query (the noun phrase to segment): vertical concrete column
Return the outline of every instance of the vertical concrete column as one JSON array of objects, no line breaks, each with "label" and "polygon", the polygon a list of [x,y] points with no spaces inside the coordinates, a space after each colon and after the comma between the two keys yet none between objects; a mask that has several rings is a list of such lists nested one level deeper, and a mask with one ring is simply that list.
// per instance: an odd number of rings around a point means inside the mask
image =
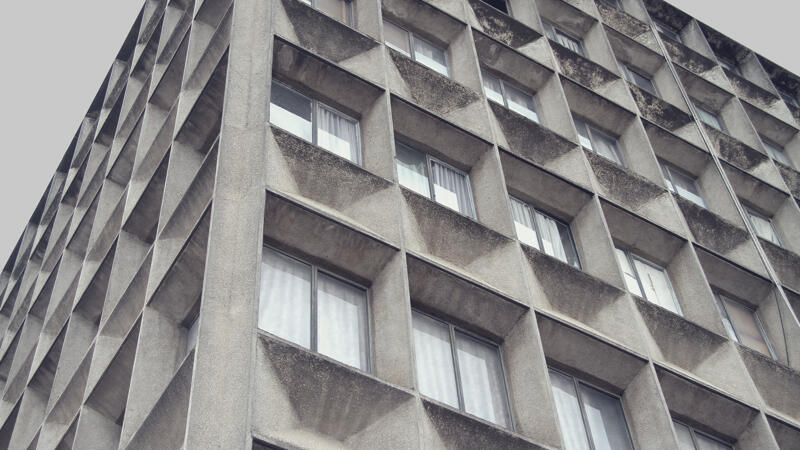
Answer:
[{"label": "vertical concrete column", "polygon": [[249,448],[249,399],[252,374],[255,300],[258,294],[258,278],[265,198],[264,192],[266,131],[272,46],[271,19],[271,2],[262,0],[234,0],[226,89],[207,255],[203,296],[201,303],[198,340],[184,448],[199,449],[234,449]]}]

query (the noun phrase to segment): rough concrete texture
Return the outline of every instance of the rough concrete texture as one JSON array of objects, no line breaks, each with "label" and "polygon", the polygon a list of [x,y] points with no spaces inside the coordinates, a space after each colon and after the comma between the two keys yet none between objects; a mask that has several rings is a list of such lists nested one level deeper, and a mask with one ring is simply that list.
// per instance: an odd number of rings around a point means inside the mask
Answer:
[{"label": "rough concrete texture", "polygon": [[611,6],[603,2],[597,2],[597,7],[603,22],[634,40],[652,49],[658,49],[658,45],[650,28],[647,24],[627,13]]},{"label": "rough concrete texture", "polygon": [[495,39],[515,49],[526,45],[541,37],[541,34],[530,28],[520,22],[479,0],[468,0],[469,5],[473,10],[483,32]]},{"label": "rough concrete texture", "polygon": [[554,42],[550,42],[562,72],[570,78],[592,89],[600,89],[609,83],[619,78],[602,66]]},{"label": "rough concrete texture", "polygon": [[683,213],[690,230],[697,242],[712,249],[720,254],[728,254],[742,244],[748,241],[749,237],[747,231],[729,222],[711,211],[681,197],[682,196],[674,195],[675,200]]},{"label": "rough concrete texture", "polygon": [[735,166],[746,171],[751,171],[760,165],[768,162],[768,157],[759,151],[752,148],[740,141],[727,134],[707,125],[703,124],[706,132],[711,139],[712,143],[722,157]]},{"label": "rough concrete texture", "polygon": [[800,172],[797,171],[780,163],[776,162],[776,164],[780,172],[790,191],[796,198],[800,198]]},{"label": "rough concrete texture", "polygon": [[498,121],[512,152],[539,165],[544,165],[576,149],[576,145],[563,137],[523,116],[491,101],[490,107]]},{"label": "rough concrete texture", "polygon": [[680,128],[690,123],[694,123],[692,117],[680,109],[665,101],[658,97],[653,95],[634,85],[629,83],[628,85],[641,114],[645,118],[671,131],[675,131]]},{"label": "rough concrete texture", "polygon": [[787,249],[760,238],[760,242],[771,263],[777,272],[780,279],[785,284],[796,291],[800,291],[800,256],[793,252]]},{"label": "rough concrete texture", "polygon": [[777,96],[742,77],[736,74],[726,70],[726,74],[730,81],[733,88],[740,97],[764,109],[769,109],[774,103],[781,101]]},{"label": "rough concrete texture", "polygon": [[664,38],[662,41],[673,62],[696,74],[701,75],[709,71],[715,67],[715,63],[701,54],[680,43]]},{"label": "rough concrete texture", "polygon": [[800,372],[785,366],[758,352],[743,346],[738,346],[743,361],[759,393],[768,406],[778,412],[778,414],[796,422],[800,416]]},{"label": "rough concrete texture", "polygon": [[597,180],[610,198],[627,206],[635,211],[657,198],[668,193],[665,189],[651,182],[645,178],[590,151],[585,152]]}]

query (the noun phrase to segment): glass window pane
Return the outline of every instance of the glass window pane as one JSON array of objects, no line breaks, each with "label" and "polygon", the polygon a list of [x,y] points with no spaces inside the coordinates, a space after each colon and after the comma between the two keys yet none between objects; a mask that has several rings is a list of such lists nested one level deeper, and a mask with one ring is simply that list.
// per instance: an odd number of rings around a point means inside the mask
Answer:
[{"label": "glass window pane", "polygon": [[620,266],[623,272],[625,284],[628,290],[635,295],[642,296],[636,276],[625,252],[615,247],[615,255]]},{"label": "glass window pane", "polygon": [[695,203],[700,206],[705,208],[705,204],[695,180],[689,176],[677,170],[670,169],[672,180],[674,184],[674,188],[679,195],[686,199]]},{"label": "glass window pane", "polygon": [[459,406],[449,327],[445,324],[414,311],[412,316],[414,339],[414,352],[420,393],[456,408]]},{"label": "glass window pane", "polygon": [[740,342],[736,334],[725,307],[720,295],[715,295],[719,312],[722,317],[724,325],[728,333],[730,338],[736,342]]},{"label": "glass window pane", "polygon": [[622,164],[618,151],[616,139],[603,133],[596,129],[592,128],[591,129],[592,142],[596,153],[618,164]]},{"label": "glass window pane", "polygon": [[539,122],[538,114],[537,114],[534,100],[532,96],[520,90],[506,84],[505,87],[508,104],[509,109],[522,115],[535,122]]},{"label": "glass window pane", "polygon": [[577,395],[574,382],[572,378],[555,371],[549,369],[549,374],[560,426],[564,440],[566,450],[589,450],[589,445]]},{"label": "glass window pane", "polygon": [[681,314],[674,296],[669,280],[667,272],[663,269],[644,262],[634,257],[634,265],[638,276],[644,291],[644,297],[651,302],[678,314]]},{"label": "glass window pane", "polygon": [[790,160],[786,154],[784,149],[779,147],[778,145],[762,139],[764,146],[771,157],[775,160],[781,163],[790,167],[793,167]]},{"label": "glass window pane", "polygon": [[579,141],[582,146],[590,150],[594,149],[593,148],[591,139],[589,135],[588,129],[585,123],[581,120],[577,118],[573,117],[579,137]]},{"label": "glass window pane", "polygon": [[488,99],[500,104],[504,106],[504,102],[502,93],[501,84],[498,78],[488,72],[482,71],[484,88],[486,94]]},{"label": "glass window pane", "polygon": [[695,436],[697,444],[697,450],[731,450],[731,446],[727,445],[709,437],[695,431]]},{"label": "glass window pane", "polygon": [[362,289],[341,281],[323,273],[319,273],[317,283],[317,351],[351,366],[367,371],[367,317],[366,292]]},{"label": "glass window pane", "polygon": [[438,47],[415,35],[414,38],[414,59],[432,69],[446,76],[449,76],[445,50]]},{"label": "glass window pane", "polygon": [[474,207],[471,200],[469,182],[467,176],[462,173],[442,164],[437,161],[432,161],[433,178],[434,188],[434,197],[437,202],[470,217],[475,217]]},{"label": "glass window pane", "polygon": [[186,355],[195,347],[197,342],[198,334],[199,314],[189,326],[187,330],[187,337],[186,342],[185,351],[184,355]]},{"label": "glass window pane", "polygon": [[385,45],[410,57],[411,56],[408,32],[401,28],[389,22],[383,21],[384,29]]},{"label": "glass window pane", "polygon": [[311,348],[311,271],[310,267],[298,261],[265,247],[262,254],[261,281],[258,324],[259,328],[307,348]]},{"label": "glass window pane", "polygon": [[675,188],[672,182],[671,178],[671,174],[669,168],[664,164],[660,161],[659,160],[659,164],[664,178],[668,188],[671,192],[675,192]]},{"label": "glass window pane", "polygon": [[690,429],[684,425],[677,422],[673,422],[674,426],[678,439],[678,444],[679,450],[696,450],[695,448]]},{"label": "glass window pane", "polygon": [[555,40],[560,44],[576,53],[580,54],[581,56],[585,56],[581,40],[574,38],[559,30],[556,27],[554,30],[555,36]]},{"label": "glass window pane", "polygon": [[270,113],[270,123],[283,129],[307,141],[312,142],[312,101],[291,89],[279,83],[272,82],[271,90]]},{"label": "glass window pane", "polygon": [[511,197],[511,203],[512,215],[515,225],[517,235],[520,241],[529,246],[539,249],[538,239],[530,209],[525,203]]},{"label": "glass window pane", "polygon": [[399,182],[401,185],[429,198],[430,198],[430,188],[427,173],[427,164],[425,155],[402,144],[397,143],[396,148],[396,157]]},{"label": "glass window pane", "polygon": [[566,256],[565,262],[577,268],[580,268],[580,263],[575,245],[569,225],[559,221],[556,221],[563,249]]},{"label": "glass window pane", "polygon": [[559,224],[556,220],[537,211],[536,214],[536,224],[541,236],[543,251],[549,255],[554,257],[564,262],[567,262],[567,256],[562,242],[559,228]]},{"label": "glass window pane", "polygon": [[656,26],[656,29],[660,32],[673,40],[678,42],[682,42],[681,36],[678,31],[667,25],[659,23],[660,22],[655,22]]},{"label": "glass window pane", "polygon": [[781,242],[773,225],[771,220],[764,217],[752,211],[748,211],[751,223],[757,235],[762,238],[775,244],[780,246]]},{"label": "glass window pane", "polygon": [[497,346],[491,345],[477,340],[467,336],[462,333],[456,332],[456,344],[459,372],[463,395],[465,411],[476,416],[505,427],[510,427],[510,421],[505,384],[502,367]]},{"label": "glass window pane", "polygon": [[630,73],[633,83],[642,89],[650,93],[655,96],[657,95],[655,88],[650,78],[644,76],[634,71],[630,70]]},{"label": "glass window pane", "polygon": [[579,384],[580,394],[583,403],[591,438],[596,450],[616,450],[633,449],[621,404],[619,399],[582,384]]},{"label": "glass window pane", "polygon": [[761,352],[768,356],[772,356],[765,339],[757,322],[755,312],[738,302],[723,298],[726,310],[740,343]]},{"label": "glass window pane", "polygon": [[331,152],[356,163],[360,163],[359,134],[358,123],[324,106],[318,107],[318,145],[323,148]]},{"label": "glass window pane", "polygon": [[721,121],[719,120],[718,116],[707,110],[695,104],[695,107],[698,113],[700,120],[708,125],[721,131],[725,131]]},{"label": "glass window pane", "polygon": [[349,20],[348,4],[343,0],[316,0],[316,8],[323,12],[327,15],[343,23],[348,24]]}]

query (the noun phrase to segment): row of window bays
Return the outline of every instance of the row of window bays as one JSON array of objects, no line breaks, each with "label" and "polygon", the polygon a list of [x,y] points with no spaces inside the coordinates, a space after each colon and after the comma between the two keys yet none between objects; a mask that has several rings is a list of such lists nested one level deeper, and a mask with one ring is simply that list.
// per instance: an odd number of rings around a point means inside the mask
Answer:
[{"label": "row of window bays", "polygon": [[[270,110],[271,124],[356,164],[362,164],[361,142],[359,121],[278,81],[273,81]],[[469,170],[462,170],[436,156],[421,150],[398,135],[395,147],[395,164],[399,185],[476,221],[477,215]],[[579,253],[570,223],[574,216],[561,211],[549,212],[553,199],[543,201],[544,197],[550,197],[558,188],[533,193],[510,185],[509,207],[516,235],[520,242],[578,269],[582,268]],[[616,247],[614,251],[626,288],[630,293],[679,315],[685,315],[680,303],[690,299],[679,299],[666,267],[670,260],[659,253],[655,259],[624,243],[623,238],[612,234]],[[724,294],[714,291],[719,312],[731,339],[774,357],[774,352],[756,311],[759,300],[737,299],[737,295]],[[576,115],[574,120],[582,147],[619,164],[624,162],[618,139]],[[704,209],[706,205],[701,189],[693,176],[670,163],[658,160],[668,189]],[[748,208],[748,220],[759,236],[781,246],[780,234],[771,219],[752,208]],[[508,109],[524,109],[523,102],[508,102],[507,87],[499,81],[487,88],[487,93],[494,92]],[[534,116],[525,116],[536,121],[535,109],[530,109]],[[664,263],[653,262],[660,257]]]}]

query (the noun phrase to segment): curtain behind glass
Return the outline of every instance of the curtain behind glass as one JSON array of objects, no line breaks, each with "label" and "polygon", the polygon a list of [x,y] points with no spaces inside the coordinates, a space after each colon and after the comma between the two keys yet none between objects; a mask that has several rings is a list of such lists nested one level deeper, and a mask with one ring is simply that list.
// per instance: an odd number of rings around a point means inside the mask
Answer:
[{"label": "curtain behind glass", "polygon": [[475,213],[470,194],[469,182],[467,176],[434,160],[432,164],[434,188],[434,196],[436,201],[442,204],[460,212],[470,217],[475,217]]},{"label": "curtain behind glass", "polygon": [[649,301],[678,314],[680,314],[666,271],[634,258],[634,265],[644,290],[644,297]]},{"label": "curtain behind glass", "polygon": [[616,140],[600,132],[593,130],[592,133],[592,142],[596,153],[618,164],[622,164],[618,153]]},{"label": "curtain behind glass", "polygon": [[316,0],[316,8],[339,21],[348,24],[349,22],[349,15],[347,9],[347,4],[345,0]]},{"label": "curtain behind glass", "polygon": [[670,169],[670,173],[674,184],[674,190],[685,199],[689,200],[702,207],[706,207],[698,187],[694,179],[676,170]]},{"label": "curtain behind glass", "polygon": [[430,198],[430,187],[427,172],[427,164],[425,155],[402,144],[397,143],[396,148],[396,155],[399,183],[404,186],[420,194]]},{"label": "curtain behind glass", "polygon": [[458,363],[463,395],[465,411],[476,416],[505,427],[509,428],[511,424],[508,409],[507,398],[502,366],[497,347],[479,341],[456,331],[456,343]]},{"label": "curtain behind glass", "polygon": [[564,33],[557,29],[554,29],[557,42],[576,53],[580,55],[584,56],[584,52],[583,50],[582,43],[578,40]]},{"label": "curtain behind glass", "polygon": [[558,223],[553,219],[538,212],[536,214],[536,220],[537,228],[541,236],[543,251],[548,254],[564,262],[568,262],[566,254],[559,230]]},{"label": "curtain behind glass", "polygon": [[633,450],[621,404],[619,399],[582,384],[578,384],[591,437],[595,450]]},{"label": "curtain behind glass", "polygon": [[574,385],[573,379],[553,370],[549,370],[550,379],[560,425],[565,445],[565,450],[589,450],[589,445],[580,407]]},{"label": "curtain behind glass", "polygon": [[428,67],[448,77],[449,75],[446,58],[446,53],[444,49],[439,48],[415,35],[414,36],[414,59]]},{"label": "curtain behind glass", "polygon": [[320,272],[318,276],[317,303],[317,351],[344,363],[367,371],[367,331],[366,294],[364,290],[338,280]]},{"label": "curtain behind glass", "polygon": [[384,30],[385,42],[387,46],[404,54],[410,57],[411,55],[410,51],[409,36],[408,32],[401,28],[389,22],[384,21]]},{"label": "curtain behind glass", "polygon": [[777,236],[771,222],[757,214],[749,212],[751,223],[755,231],[758,236],[775,244],[780,246],[780,241]]},{"label": "curtain behind glass", "polygon": [[643,296],[639,287],[637,279],[625,252],[615,247],[615,255],[624,275],[624,279],[627,289],[632,293],[639,296]]},{"label": "curtain behind glass", "polygon": [[520,241],[529,246],[539,249],[538,239],[529,207],[525,203],[518,200],[513,197],[510,197],[512,213],[517,235]]},{"label": "curtain behind glass", "polygon": [[415,360],[420,393],[458,409],[459,405],[449,328],[446,324],[442,323],[417,312],[412,312]]},{"label": "curtain behind glass", "polygon": [[724,304],[729,318],[735,330],[739,342],[744,345],[754,349],[770,357],[771,353],[759,326],[754,311],[739,303],[723,297]]},{"label": "curtain behind glass", "polygon": [[259,328],[307,348],[311,348],[311,335],[310,330],[311,318],[311,270],[309,266],[265,247],[262,254],[261,283],[258,324]]},{"label": "curtain behind glass", "polygon": [[581,120],[576,117],[573,117],[579,136],[579,141],[582,146],[590,150],[593,150],[592,142],[590,138],[586,124]]},{"label": "curtain behind glass", "polygon": [[508,108],[524,116],[529,119],[538,123],[539,119],[535,109],[534,101],[532,96],[511,86],[506,83],[505,89],[507,98]]},{"label": "curtain behind glass", "polygon": [[484,89],[486,94],[489,99],[498,103],[504,106],[501,84],[498,78],[493,75],[486,72],[482,70]]},{"label": "curtain behind glass", "polygon": [[279,83],[273,82],[271,87],[270,110],[270,123],[283,129],[309,142],[312,142],[312,104],[310,100],[289,88]]},{"label": "curtain behind glass", "polygon": [[318,145],[333,153],[345,158],[355,163],[360,163],[358,127],[357,122],[347,118],[338,113],[333,111],[326,107],[320,106],[318,109]]}]

